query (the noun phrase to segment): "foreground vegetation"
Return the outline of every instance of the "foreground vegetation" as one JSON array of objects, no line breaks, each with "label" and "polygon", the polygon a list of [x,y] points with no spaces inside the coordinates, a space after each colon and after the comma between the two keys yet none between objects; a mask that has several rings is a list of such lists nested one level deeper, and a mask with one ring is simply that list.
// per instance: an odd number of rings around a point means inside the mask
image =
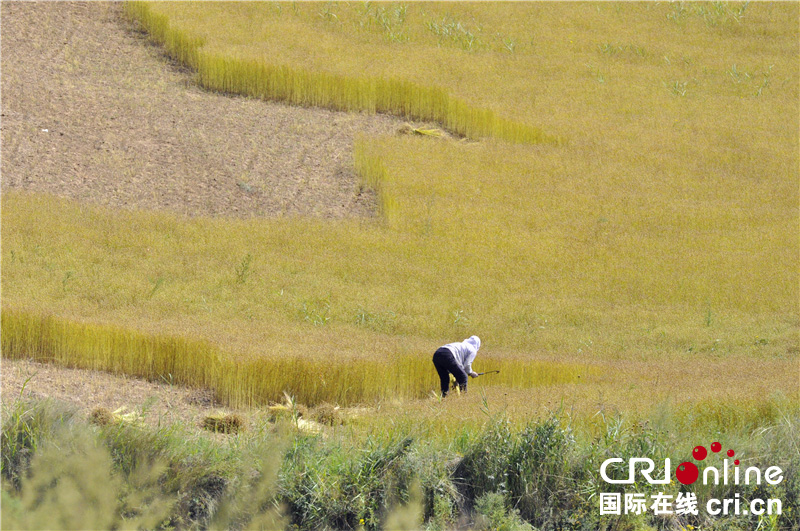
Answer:
[{"label": "foreground vegetation", "polygon": [[[345,426],[327,428],[323,434],[304,434],[296,429],[296,417],[276,421],[254,413],[249,430],[223,440],[199,434],[188,426],[149,427],[123,420],[97,425],[53,402],[17,402],[4,407],[2,438],[3,527],[18,529],[59,528],[135,529],[392,529],[449,529],[456,525],[492,530],[573,529],[796,529],[800,522],[800,452],[797,447],[799,416],[785,409],[774,422],[756,431],[728,432],[724,443],[734,445],[748,466],[781,466],[787,479],[779,485],[692,487],[700,499],[732,497],[735,490],[744,498],[781,498],[783,505],[782,515],[716,517],[684,515],[599,516],[597,495],[612,489],[599,476],[599,463],[610,457],[672,457],[674,464],[686,459],[702,434],[672,431],[667,427],[615,418],[600,418],[593,429],[576,428],[562,410],[537,421],[513,422],[487,405],[484,420],[473,425],[460,424],[458,437],[446,438],[432,430],[433,423],[395,424],[392,432],[378,428],[373,418],[371,431]],[[682,485],[654,486],[638,483],[630,488],[645,493],[686,491]]]}]

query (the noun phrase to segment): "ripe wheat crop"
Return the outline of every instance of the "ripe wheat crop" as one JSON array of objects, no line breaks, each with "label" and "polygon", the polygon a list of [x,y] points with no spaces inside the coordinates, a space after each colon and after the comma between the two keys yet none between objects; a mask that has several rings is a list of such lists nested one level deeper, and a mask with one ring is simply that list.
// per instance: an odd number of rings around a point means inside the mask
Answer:
[{"label": "ripe wheat crop", "polygon": [[[383,112],[437,123],[466,140],[403,136],[357,140],[352,163],[364,186],[377,190],[380,213],[373,219],[331,221],[316,219],[187,219],[163,213],[115,211],[34,194],[3,190],[3,357],[33,356],[154,378],[167,374],[188,385],[210,386],[228,403],[247,404],[279,399],[288,386],[305,402],[360,402],[393,396],[421,397],[437,387],[429,356],[438,345],[478,333],[486,343],[478,362],[503,371],[489,390],[521,388],[538,399],[549,393],[596,403],[599,395],[618,404],[654,405],[671,397],[692,402],[736,393],[759,398],[767,388],[796,397],[798,301],[798,41],[796,4],[760,3],[720,11],[660,4],[428,3],[367,5],[343,3],[133,3],[125,9],[177,60],[193,69],[204,88],[267,99],[358,112]],[[759,377],[742,376],[744,366],[759,370]]]}]

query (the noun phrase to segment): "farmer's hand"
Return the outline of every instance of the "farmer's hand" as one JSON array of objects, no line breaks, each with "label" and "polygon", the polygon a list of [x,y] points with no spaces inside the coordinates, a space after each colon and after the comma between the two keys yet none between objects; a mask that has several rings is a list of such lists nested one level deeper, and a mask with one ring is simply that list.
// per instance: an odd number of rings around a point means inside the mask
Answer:
[{"label": "farmer's hand", "polygon": [[473,371],[469,373],[470,377],[475,378],[479,376],[476,372]]}]

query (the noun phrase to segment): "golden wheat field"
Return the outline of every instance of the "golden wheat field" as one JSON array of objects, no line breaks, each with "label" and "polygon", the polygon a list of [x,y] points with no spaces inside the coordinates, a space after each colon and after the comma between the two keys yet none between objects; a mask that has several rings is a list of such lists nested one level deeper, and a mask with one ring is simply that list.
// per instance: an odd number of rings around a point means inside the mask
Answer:
[{"label": "golden wheat field", "polygon": [[195,82],[208,91],[355,113],[387,113],[406,120],[430,121],[448,134],[359,136],[348,159],[363,189],[376,192],[373,216],[336,219],[290,216],[240,219],[109,208],[5,186],[2,199],[2,351],[5,358],[33,358],[210,388],[229,405],[257,405],[280,399],[286,391],[303,403],[384,404],[399,415],[429,415],[427,398],[438,384],[430,356],[439,345],[477,334],[484,340],[475,367],[502,371],[470,384],[476,391],[449,406],[465,417],[476,414],[481,389],[492,402],[526,416],[563,404],[588,417],[604,407],[646,416],[663,407],[693,407],[690,422],[756,423],[800,398],[798,275],[799,8],[797,3],[294,3],[131,2],[124,9],[171,57],[192,70]]}]

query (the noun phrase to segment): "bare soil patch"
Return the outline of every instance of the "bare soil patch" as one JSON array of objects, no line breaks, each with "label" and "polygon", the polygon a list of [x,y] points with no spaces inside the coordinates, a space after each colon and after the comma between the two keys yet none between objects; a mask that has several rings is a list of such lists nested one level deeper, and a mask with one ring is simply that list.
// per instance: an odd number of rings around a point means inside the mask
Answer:
[{"label": "bare soil patch", "polygon": [[374,194],[361,192],[353,168],[352,147],[355,134],[380,135],[395,133],[403,122],[389,116],[347,113],[297,107],[206,92],[194,84],[192,73],[173,64],[124,17],[121,3],[75,2],[7,2],[0,3],[2,22],[2,186],[44,192],[114,207],[169,210],[187,215],[263,216],[306,215],[334,218],[374,214]]},{"label": "bare soil patch", "polygon": [[[194,389],[164,382],[152,382],[124,375],[116,375],[101,371],[67,368],[57,365],[25,360],[0,360],[0,401],[5,408],[11,406],[18,400],[51,400],[71,406],[87,418],[98,408],[114,411],[124,407],[123,413],[138,413],[141,420],[152,427],[176,424],[194,428],[198,433],[209,433],[203,427],[209,416],[232,414],[244,420],[245,430],[250,421],[261,422],[276,416],[269,407],[236,409],[227,407],[215,401],[213,391],[206,389]],[[300,403],[297,407],[303,417],[297,424],[298,429],[314,432],[322,431],[325,426],[360,417],[370,412],[367,407],[339,408],[326,403],[310,411]],[[221,433],[212,436],[224,437]]]},{"label": "bare soil patch", "polygon": [[112,411],[124,406],[126,412],[144,412],[143,420],[151,425],[179,423],[199,427],[204,416],[224,410],[214,400],[210,391],[152,382],[134,378],[89,370],[63,368],[52,364],[46,364],[25,360],[3,360],[0,372],[0,396],[4,405],[9,405],[19,398],[28,399],[51,399],[69,404],[87,416],[96,408],[102,407]]}]

